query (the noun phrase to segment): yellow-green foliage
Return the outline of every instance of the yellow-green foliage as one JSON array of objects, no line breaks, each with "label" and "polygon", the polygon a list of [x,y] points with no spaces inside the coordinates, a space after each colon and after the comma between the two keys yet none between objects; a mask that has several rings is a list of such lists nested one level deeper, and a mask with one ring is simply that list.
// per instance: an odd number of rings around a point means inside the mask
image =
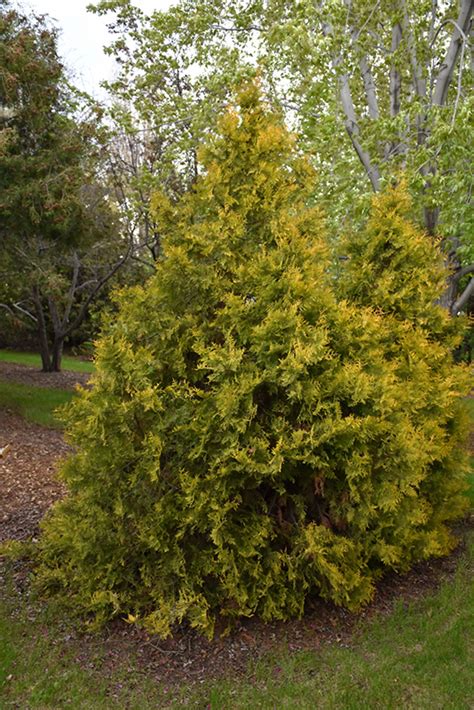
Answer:
[{"label": "yellow-green foliage", "polygon": [[445,339],[448,332],[459,330],[452,325],[446,309],[434,305],[445,287],[447,275],[443,265],[443,257],[437,243],[412,223],[409,218],[412,207],[403,179],[399,184],[373,197],[371,213],[364,230],[350,235],[343,245],[342,250],[349,258],[345,263],[342,289],[346,296],[361,305],[374,307],[401,320],[408,321]]},{"label": "yellow-green foliage", "polygon": [[302,614],[307,596],[318,594],[352,608],[371,598],[376,579],[385,568],[405,569],[416,560],[449,551],[453,543],[445,523],[462,512],[463,473],[459,395],[465,387],[464,374],[452,365],[448,347],[413,324],[371,307],[335,299],[321,215],[309,202],[314,175],[279,119],[262,102],[254,85],[243,90],[202,153],[203,174],[192,191],[176,206],[157,194],[153,208],[165,238],[166,255],[149,283],[122,293],[118,318],[107,326],[98,345],[94,388],[83,392],[67,413],[69,437],[77,449],[62,470],[70,495],[54,509],[44,528],[39,579],[44,587],[61,589],[80,610],[92,612],[100,619],[122,614],[165,636],[181,619],[210,634],[217,618],[257,614],[268,620]]}]

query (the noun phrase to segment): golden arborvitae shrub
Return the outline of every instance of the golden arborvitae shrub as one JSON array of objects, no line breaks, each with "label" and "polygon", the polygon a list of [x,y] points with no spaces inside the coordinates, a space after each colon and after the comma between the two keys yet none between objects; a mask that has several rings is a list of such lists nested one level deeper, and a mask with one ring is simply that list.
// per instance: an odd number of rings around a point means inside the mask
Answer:
[{"label": "golden arborvitae shrub", "polygon": [[158,194],[154,201],[155,217],[164,236],[165,254],[150,282],[120,294],[118,318],[106,325],[99,343],[92,389],[82,392],[67,413],[69,439],[77,450],[61,471],[70,494],[54,508],[43,529],[38,582],[45,588],[62,592],[80,610],[94,613],[98,619],[125,614],[164,636],[182,619],[210,634],[217,619],[257,614],[267,620],[301,615],[308,596],[318,594],[354,609],[372,597],[376,578],[387,568],[404,569],[418,559],[448,552],[453,543],[445,523],[462,512],[463,471],[459,395],[465,387],[464,373],[451,364],[448,345],[418,327],[349,297],[342,302],[335,297],[322,216],[310,202],[314,174],[308,162],[299,155],[280,119],[261,100],[257,86],[249,85],[220,119],[218,131],[202,151],[202,177],[177,206]]}]

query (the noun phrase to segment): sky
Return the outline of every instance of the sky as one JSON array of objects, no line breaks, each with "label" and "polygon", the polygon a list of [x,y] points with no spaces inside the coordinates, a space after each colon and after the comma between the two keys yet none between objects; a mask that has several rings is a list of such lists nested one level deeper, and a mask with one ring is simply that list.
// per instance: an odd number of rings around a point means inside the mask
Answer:
[{"label": "sky", "polygon": [[[114,59],[103,54],[102,47],[110,42],[110,36],[107,30],[107,17],[99,17],[86,11],[86,7],[93,0],[18,0],[17,4],[24,10],[30,9],[38,14],[47,14],[54,20],[54,24],[61,29],[59,41],[59,51],[67,68],[71,71],[75,85],[99,98],[103,95],[99,85],[100,81],[112,78],[115,70]],[[134,0],[134,4],[148,12],[155,10],[165,10],[172,4],[172,0]]]}]

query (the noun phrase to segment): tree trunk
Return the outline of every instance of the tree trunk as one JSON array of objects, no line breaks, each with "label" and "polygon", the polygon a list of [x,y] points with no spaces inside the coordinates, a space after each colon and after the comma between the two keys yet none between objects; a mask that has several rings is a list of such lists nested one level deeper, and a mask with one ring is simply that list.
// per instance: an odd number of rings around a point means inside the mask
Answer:
[{"label": "tree trunk", "polygon": [[42,336],[41,331],[39,334],[39,343],[40,353],[42,364],[42,372],[51,372],[51,360],[49,348],[47,341],[45,342]]},{"label": "tree trunk", "polygon": [[37,319],[38,335],[39,347],[42,364],[42,372],[51,372],[52,364],[48,339],[46,322],[44,314],[43,306],[41,302],[41,298],[38,286],[34,286],[33,291],[33,297]]},{"label": "tree trunk", "polygon": [[439,220],[439,214],[440,210],[439,207],[425,207],[423,211],[424,224],[427,231],[433,237],[437,235],[437,228]]},{"label": "tree trunk", "polygon": [[64,343],[64,338],[60,337],[56,337],[53,346],[52,350],[51,367],[51,372],[61,372],[61,363],[63,351]]},{"label": "tree trunk", "polygon": [[452,314],[453,309],[453,305],[456,300],[458,290],[457,283],[452,275],[447,281],[445,290],[439,300],[440,305],[442,306]]}]

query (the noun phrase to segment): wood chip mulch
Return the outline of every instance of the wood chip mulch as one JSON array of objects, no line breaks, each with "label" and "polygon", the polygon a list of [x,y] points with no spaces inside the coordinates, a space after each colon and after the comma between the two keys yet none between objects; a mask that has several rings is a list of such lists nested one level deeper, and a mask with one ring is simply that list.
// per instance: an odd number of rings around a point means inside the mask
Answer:
[{"label": "wood chip mulch", "polygon": [[0,449],[2,453],[0,460],[0,542],[9,539],[20,540],[36,536],[38,529],[38,523],[52,503],[64,494],[64,488],[56,478],[55,473],[58,461],[66,455],[69,448],[64,441],[62,432],[52,429],[44,428],[26,421],[19,416],[2,408],[0,412]]}]

